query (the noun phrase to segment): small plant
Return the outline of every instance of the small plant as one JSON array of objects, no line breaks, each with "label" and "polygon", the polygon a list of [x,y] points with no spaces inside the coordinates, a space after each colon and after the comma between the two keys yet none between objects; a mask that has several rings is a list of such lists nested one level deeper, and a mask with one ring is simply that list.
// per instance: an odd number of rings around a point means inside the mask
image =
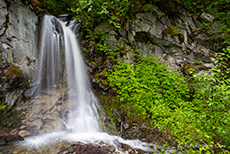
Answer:
[{"label": "small plant", "polygon": [[210,23],[202,22],[201,26],[201,30],[206,31],[211,28],[212,23]]},{"label": "small plant", "polygon": [[4,110],[6,107],[6,105],[0,105],[0,111]]}]

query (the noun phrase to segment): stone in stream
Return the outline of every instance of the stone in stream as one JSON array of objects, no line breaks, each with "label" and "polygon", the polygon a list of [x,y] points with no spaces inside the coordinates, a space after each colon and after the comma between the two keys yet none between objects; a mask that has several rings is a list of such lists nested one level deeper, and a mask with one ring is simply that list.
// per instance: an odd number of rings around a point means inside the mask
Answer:
[{"label": "stone in stream", "polygon": [[[114,146],[107,143],[105,143],[102,141],[98,144],[100,145],[91,144],[93,143],[86,144],[79,142],[78,142],[63,150],[56,154],[73,154],[71,153],[78,154],[118,154],[122,153],[129,154],[149,154],[149,152],[147,152],[137,149],[135,149],[128,145],[120,142],[118,140],[114,140],[113,142],[117,148],[118,151],[116,153],[116,149]],[[119,151],[121,152],[118,152]]]},{"label": "stone in stream", "polygon": [[29,136],[31,134],[26,130],[21,130],[18,132],[18,136],[19,135],[22,137]]},{"label": "stone in stream", "polygon": [[59,152],[58,154],[73,154],[71,153],[80,154],[109,154],[107,153],[109,152],[104,149],[96,145],[90,144],[84,144],[79,142],[75,144],[74,144],[67,148]]}]

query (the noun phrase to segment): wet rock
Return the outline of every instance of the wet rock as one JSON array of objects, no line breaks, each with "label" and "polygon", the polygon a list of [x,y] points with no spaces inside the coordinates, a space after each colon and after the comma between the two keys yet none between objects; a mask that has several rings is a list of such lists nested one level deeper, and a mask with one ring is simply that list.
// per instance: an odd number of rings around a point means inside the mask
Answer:
[{"label": "wet rock", "polygon": [[57,153],[60,154],[70,154],[74,153],[75,154],[107,154],[110,152],[108,151],[107,151],[104,149],[96,145],[90,144],[84,144],[79,142],[77,143],[70,146],[70,147],[59,152]]},{"label": "wet rock", "polygon": [[81,26],[81,21],[79,20],[72,20],[68,22],[67,25],[68,26],[73,30],[75,34],[78,34]]},{"label": "wet rock", "polygon": [[20,137],[25,137],[30,135],[30,133],[26,130],[20,130],[18,133],[18,135],[22,136]]},{"label": "wet rock", "polygon": [[58,18],[53,18],[51,21],[55,28],[56,28],[55,31],[55,32],[63,35],[63,30],[61,24],[57,19]]},{"label": "wet rock", "polygon": [[105,151],[108,151],[110,153],[116,153],[115,150],[116,152],[116,147],[113,146],[103,142],[102,140],[99,144],[101,148],[102,147],[104,149],[108,149]]}]

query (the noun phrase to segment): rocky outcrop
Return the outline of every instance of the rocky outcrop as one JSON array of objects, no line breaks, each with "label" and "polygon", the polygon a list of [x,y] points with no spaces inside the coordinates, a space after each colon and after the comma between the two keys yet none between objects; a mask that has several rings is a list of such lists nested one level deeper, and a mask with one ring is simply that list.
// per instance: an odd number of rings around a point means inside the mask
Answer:
[{"label": "rocky outcrop", "polygon": [[37,30],[38,18],[36,14],[26,5],[21,2],[21,0],[14,1],[2,0],[0,3],[0,76],[0,101],[2,104],[6,104],[8,109],[14,106],[14,108],[19,110],[23,108],[22,105],[23,95],[24,89],[33,76],[33,72],[36,64],[37,46],[38,33]]},{"label": "rocky outcrop", "polygon": [[[126,23],[123,28],[118,30],[109,28],[108,23],[104,22],[95,28],[95,32],[101,31],[106,28],[104,31],[104,33],[108,34],[108,46],[111,51],[115,53],[117,48],[122,45],[123,45],[126,52],[120,56],[120,60],[125,60],[130,63],[134,60],[133,55],[134,51],[128,49],[131,48],[139,49],[141,55],[148,55],[160,59],[160,62],[168,63],[174,71],[182,71],[184,64],[193,64],[198,61],[202,64],[206,65],[214,61],[213,56],[217,50],[218,44],[218,40],[214,40],[210,41],[211,38],[206,33],[201,30],[200,25],[203,21],[210,22],[214,22],[214,16],[204,13],[196,17],[183,11],[177,18],[171,19],[165,14],[159,11],[158,13],[152,12],[137,13],[134,19]],[[109,63],[105,60],[105,67],[109,68]],[[127,37],[126,41],[122,40]],[[91,42],[92,45],[96,43]]]}]

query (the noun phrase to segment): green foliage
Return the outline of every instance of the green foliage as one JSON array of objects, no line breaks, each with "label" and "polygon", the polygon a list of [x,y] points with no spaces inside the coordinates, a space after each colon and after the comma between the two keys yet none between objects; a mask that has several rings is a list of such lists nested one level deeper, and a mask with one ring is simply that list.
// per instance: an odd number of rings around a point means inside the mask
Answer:
[{"label": "green foliage", "polygon": [[46,8],[49,13],[53,15],[58,15],[67,13],[71,13],[69,12],[68,11],[68,7],[69,9],[72,5],[73,7],[74,1],[75,0],[66,0],[68,1],[64,0],[60,1],[54,0],[44,0],[45,5],[46,3]]},{"label": "green foliage", "polygon": [[225,79],[229,79],[230,77],[230,47],[226,48],[228,49],[223,49],[222,52],[217,53],[216,56],[218,59],[215,63],[217,68],[219,68],[215,70],[218,74],[217,73],[218,78],[220,76]]},{"label": "green foliage", "polygon": [[211,28],[212,23],[210,23],[202,22],[201,26],[201,30],[206,31]]},{"label": "green foliage", "polygon": [[130,8],[135,0],[115,0],[117,1],[111,0],[101,0],[97,1],[93,0],[77,0],[76,6],[71,8],[71,11],[76,15],[76,19],[81,19],[83,22],[83,29],[91,33],[94,27],[94,26],[105,20],[107,20],[109,24],[110,24],[116,28],[120,28],[121,26],[124,22],[125,21],[129,20],[129,14]]},{"label": "green foliage", "polygon": [[[230,102],[230,87],[229,89],[230,80],[228,79],[226,80],[219,76],[218,69],[212,69],[209,74],[199,75],[194,75],[193,80],[194,78],[193,88],[195,88],[195,92],[193,95],[193,100],[185,105],[185,109],[182,113],[185,121],[180,121],[179,125],[185,127],[190,128],[190,132],[186,132],[186,134],[182,134],[184,140],[180,140],[181,144],[186,144],[193,148],[198,146],[201,147],[199,150],[213,152],[219,152],[223,153],[224,149],[230,149],[228,146],[230,143],[230,136],[229,138],[230,133],[229,129],[230,123],[230,116],[229,112]],[[196,142],[197,139],[200,143]],[[179,134],[173,134],[178,135]]]},{"label": "green foliage", "polygon": [[4,110],[6,107],[6,105],[0,105],[0,111]]},{"label": "green foliage", "polygon": [[230,105],[230,78],[226,79],[219,75],[220,69],[212,69],[209,73],[202,75],[194,75],[190,81],[189,86],[187,82],[179,73],[169,71],[166,65],[158,63],[156,59],[144,57],[145,58],[138,57],[136,64],[129,64],[121,62],[114,66],[113,72],[109,75],[108,80],[110,84],[117,93],[119,98],[123,103],[124,108],[131,105],[134,106],[132,113],[139,113],[152,123],[153,126],[163,131],[169,132],[171,138],[177,142],[179,148],[186,146],[188,147],[188,153],[226,153],[230,148],[228,145],[230,145],[230,133],[229,129],[230,125],[230,115],[229,111]]},{"label": "green foliage", "polygon": [[[97,0],[99,1],[93,0],[77,0],[77,1],[74,6],[70,9],[75,15],[75,19],[79,19],[83,22],[82,27],[85,32],[85,36],[90,36],[94,35],[93,31],[95,27],[96,26],[103,21],[106,21],[115,28],[120,28],[133,16],[139,11],[140,11],[142,7],[146,11],[150,11],[155,12],[160,15],[162,14],[158,11],[160,7],[160,9],[166,12],[170,15],[172,16],[178,14],[181,10],[177,8],[182,6],[182,2],[179,0],[170,0],[172,1],[162,0],[145,1],[137,0]],[[52,1],[49,6],[54,5]]]},{"label": "green foliage", "polygon": [[[163,118],[169,116],[167,112],[163,111],[163,109],[168,111],[172,111],[180,107],[182,101],[188,99],[186,94],[189,90],[185,83],[184,78],[178,73],[172,73],[168,71],[166,66],[157,62],[155,59],[144,57],[146,58],[139,58],[137,64],[127,64],[123,62],[118,62],[118,65],[114,65],[114,70],[108,79],[111,86],[115,88],[121,101],[135,106],[137,110],[141,111],[141,113],[154,121],[154,119]],[[156,113],[156,111],[160,111],[156,108],[161,108],[162,114]],[[155,104],[162,104],[159,106]]]}]

